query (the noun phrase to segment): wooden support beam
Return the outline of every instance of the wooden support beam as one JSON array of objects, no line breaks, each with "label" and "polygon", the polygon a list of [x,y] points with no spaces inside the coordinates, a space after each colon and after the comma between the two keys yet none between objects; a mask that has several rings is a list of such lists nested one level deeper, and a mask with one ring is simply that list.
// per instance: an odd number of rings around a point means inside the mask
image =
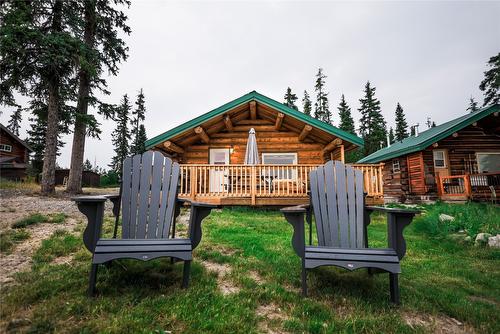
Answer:
[{"label": "wooden support beam", "polygon": [[344,145],[340,145],[340,161],[343,163],[345,163],[345,156],[344,149]]},{"label": "wooden support beam", "polygon": [[311,131],[312,130],[312,126],[308,124],[305,124],[298,138],[300,142],[301,141],[305,140],[305,139]]},{"label": "wooden support beam", "polygon": [[195,128],[195,132],[204,143],[207,144],[210,142],[210,138],[209,137],[205,131],[201,126],[199,126]]},{"label": "wooden support beam", "polygon": [[163,145],[167,150],[172,151],[178,153],[184,153],[184,149],[181,147],[177,145],[170,141],[166,141]]},{"label": "wooden support beam", "polygon": [[323,151],[326,153],[333,151],[333,150],[341,145],[342,145],[342,140],[339,138],[337,138],[331,142],[324,147]]},{"label": "wooden support beam", "polygon": [[233,125],[233,124],[229,115],[227,115],[224,117],[224,121],[226,129],[230,132],[232,132],[234,128]]},{"label": "wooden support beam", "polygon": [[252,101],[249,103],[250,111],[250,116],[252,120],[258,119],[257,118],[257,108],[256,101]]},{"label": "wooden support beam", "polygon": [[275,128],[276,130],[280,130],[281,126],[283,122],[283,120],[285,116],[283,113],[278,113],[277,116],[275,123]]}]

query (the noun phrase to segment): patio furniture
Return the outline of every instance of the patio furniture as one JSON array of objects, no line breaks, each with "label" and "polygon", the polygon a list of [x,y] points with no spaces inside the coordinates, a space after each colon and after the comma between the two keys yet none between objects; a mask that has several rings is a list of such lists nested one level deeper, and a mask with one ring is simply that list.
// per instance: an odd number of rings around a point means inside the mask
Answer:
[{"label": "patio furniture", "polygon": [[[189,238],[175,238],[172,231],[175,227],[175,219],[180,211],[180,205],[189,201],[177,199],[180,166],[159,152],[148,151],[144,154],[126,158],[123,163],[123,169],[121,195],[101,196],[82,196],[73,198],[79,209],[89,220],[83,235],[83,240],[86,247],[93,255],[90,275],[88,292],[90,296],[94,296],[97,275],[98,265],[120,259],[128,258],[146,261],[162,257],[169,257],[184,261],[182,288],[186,288],[188,284],[193,250],[199,243],[201,239],[201,222],[215,206],[207,204],[191,202],[191,212],[189,224]],[[121,205],[122,219],[121,239],[106,239],[101,237],[105,203],[108,198],[114,204],[113,213],[115,217],[119,215]]]},{"label": "patio furniture", "polygon": [[[307,297],[307,270],[322,266],[337,266],[351,271],[361,268],[369,268],[370,273],[389,272],[391,301],[399,305],[400,299],[398,281],[398,276],[401,272],[400,262],[406,251],[406,244],[403,235],[403,230],[412,220],[418,210],[406,210],[376,207],[368,207],[364,206],[363,173],[338,161],[331,161],[309,173],[311,205],[291,207],[282,209],[286,219],[293,227],[294,231],[292,241],[293,249],[302,260],[302,295]],[[387,213],[388,235],[388,248],[378,249],[368,248],[367,227],[370,222],[370,214],[374,211],[382,211]],[[315,217],[318,245],[312,246],[312,213]],[[309,225],[309,246],[305,241],[304,214]]]}]

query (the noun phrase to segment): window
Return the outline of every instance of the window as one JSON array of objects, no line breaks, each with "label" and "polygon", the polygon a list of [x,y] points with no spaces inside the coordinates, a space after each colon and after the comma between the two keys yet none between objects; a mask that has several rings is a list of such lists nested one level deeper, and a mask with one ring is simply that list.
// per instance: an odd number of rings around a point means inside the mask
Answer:
[{"label": "window", "polygon": [[447,167],[446,162],[446,151],[442,150],[434,150],[433,153],[434,167],[437,168],[445,168]]},{"label": "window", "polygon": [[500,152],[493,152],[489,153],[477,153],[477,155],[478,169],[479,173],[485,173],[500,172]]},{"label": "window", "polygon": [[[286,165],[297,164],[297,153],[262,153],[262,163],[270,165]],[[295,178],[296,172],[294,168],[275,167],[271,167],[268,169],[264,167],[263,173],[265,178],[266,177],[282,179],[291,179]]]},{"label": "window", "polygon": [[12,146],[10,145],[4,144],[0,144],[0,151],[8,152],[12,152]]},{"label": "window", "polygon": [[400,171],[400,164],[399,159],[396,159],[392,161],[392,169],[393,173],[399,173]]}]

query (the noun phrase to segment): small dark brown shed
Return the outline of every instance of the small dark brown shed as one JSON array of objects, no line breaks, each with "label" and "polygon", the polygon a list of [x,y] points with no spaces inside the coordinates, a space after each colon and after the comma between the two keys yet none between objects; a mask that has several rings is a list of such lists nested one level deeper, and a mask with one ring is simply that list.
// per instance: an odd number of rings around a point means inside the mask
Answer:
[{"label": "small dark brown shed", "polygon": [[[83,171],[82,176],[82,186],[85,187],[99,187],[100,185],[100,176],[98,173],[91,171]],[[56,181],[56,185],[64,185],[65,183],[65,179],[66,181],[69,176],[69,169],[57,169],[55,175]]]}]

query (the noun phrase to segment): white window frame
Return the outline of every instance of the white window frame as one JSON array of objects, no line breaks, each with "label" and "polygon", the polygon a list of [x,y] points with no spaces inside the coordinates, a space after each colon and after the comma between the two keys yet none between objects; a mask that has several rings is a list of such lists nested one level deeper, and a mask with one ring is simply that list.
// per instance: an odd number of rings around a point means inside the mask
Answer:
[{"label": "white window frame", "polygon": [[[393,173],[399,173],[401,172],[400,163],[399,159],[396,159],[392,160],[392,169]],[[397,171],[395,165],[397,164]]]},{"label": "white window frame", "polygon": [[484,173],[481,171],[481,167],[479,163],[479,155],[500,155],[500,152],[476,152],[476,160],[478,169],[478,173]]},{"label": "white window frame", "polygon": [[266,156],[275,155],[293,155],[294,159],[293,160],[293,165],[297,165],[298,163],[297,153],[291,152],[269,152],[265,153],[262,153],[262,164],[266,164],[265,162],[265,158]]},{"label": "white window frame", "polygon": [[0,151],[7,152],[12,152],[12,145],[4,144],[0,144]]},{"label": "white window frame", "polygon": [[[433,150],[433,162],[434,168],[446,168],[448,167],[447,160],[447,150]],[[436,160],[442,160],[443,162],[443,166],[437,166],[436,164]],[[441,159],[437,159],[436,157],[436,153],[441,153],[443,154],[443,158]]]}]

